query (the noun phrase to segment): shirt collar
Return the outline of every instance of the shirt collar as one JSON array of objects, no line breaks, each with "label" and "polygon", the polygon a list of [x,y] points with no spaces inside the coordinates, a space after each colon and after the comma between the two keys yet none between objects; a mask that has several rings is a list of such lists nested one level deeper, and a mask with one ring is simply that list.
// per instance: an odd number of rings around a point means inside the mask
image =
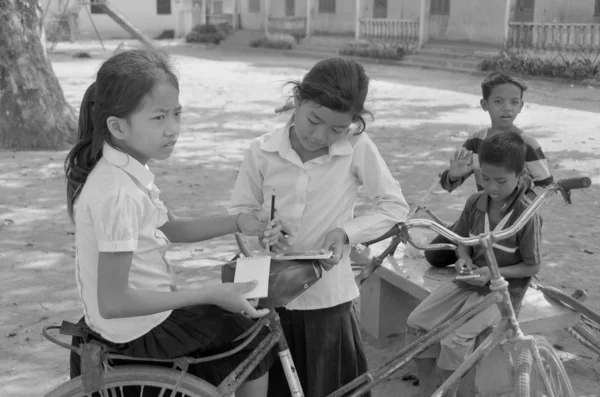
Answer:
[{"label": "shirt collar", "polygon": [[[261,145],[261,149],[268,152],[278,152],[284,159],[291,148],[291,143],[289,137],[289,133],[290,129],[293,124],[293,118],[291,118],[285,125],[284,127],[272,133],[268,139]],[[353,151],[353,147],[348,138],[344,138],[339,140],[329,147],[329,157],[351,155]]]},{"label": "shirt collar", "polygon": [[[530,179],[526,177],[522,177],[519,181],[514,191],[509,196],[506,200],[504,205],[501,209],[501,213],[506,213],[514,207],[514,206],[523,196],[531,187],[532,183]],[[488,204],[490,199],[488,194],[484,191],[478,198],[476,203],[476,207],[481,211],[487,213],[488,211]]]},{"label": "shirt collar", "polygon": [[144,166],[138,161],[124,152],[120,151],[105,143],[103,147],[103,157],[110,163],[126,172],[134,178],[141,184],[149,190],[152,186],[154,181],[154,175],[145,164]]}]

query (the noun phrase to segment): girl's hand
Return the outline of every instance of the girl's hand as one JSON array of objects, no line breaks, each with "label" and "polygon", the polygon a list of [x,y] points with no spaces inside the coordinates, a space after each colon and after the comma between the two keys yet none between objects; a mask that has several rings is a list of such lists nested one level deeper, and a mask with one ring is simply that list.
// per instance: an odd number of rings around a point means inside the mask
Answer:
[{"label": "girl's hand", "polygon": [[239,229],[244,235],[253,236],[260,236],[265,243],[273,244],[278,240],[282,227],[281,223],[277,215],[275,217],[272,221],[269,221],[270,215],[264,211],[255,211],[257,212],[241,213],[237,219],[237,224]]},{"label": "girl's hand", "polygon": [[332,257],[328,259],[324,259],[320,260],[321,266],[327,271],[331,269],[334,266],[338,264],[342,257],[345,243],[347,236],[344,230],[340,228],[336,228],[327,233],[320,251],[323,253],[327,251],[333,251]]},{"label": "girl's hand", "polygon": [[461,147],[460,149],[454,152],[453,158],[450,159],[450,166],[448,174],[449,177],[455,179],[468,175],[473,169],[473,152]]},{"label": "girl's hand", "polygon": [[213,296],[214,298],[214,304],[230,312],[234,313],[243,314],[248,317],[253,318],[263,317],[269,313],[269,309],[254,309],[258,302],[257,300],[249,300],[243,297],[243,294],[254,289],[257,284],[255,280],[251,282],[241,283],[226,283],[219,285],[219,288]]},{"label": "girl's hand", "polygon": [[476,278],[460,280],[463,282],[476,286],[483,286],[487,284],[490,280],[491,278],[491,273],[488,267],[484,266],[473,271],[472,273],[475,274],[479,274],[480,276]]},{"label": "girl's hand", "polygon": [[471,259],[472,258],[459,258],[455,264],[455,268],[458,274],[459,273],[468,272],[474,270],[478,269],[477,268],[473,263]]},{"label": "girl's hand", "polygon": [[[284,226],[279,234],[278,239],[274,243],[270,243],[271,249],[272,252],[277,253],[285,252],[291,248],[291,245],[289,241],[291,235],[284,231]],[[260,239],[259,244],[264,248],[266,248],[266,243],[265,239]]]}]

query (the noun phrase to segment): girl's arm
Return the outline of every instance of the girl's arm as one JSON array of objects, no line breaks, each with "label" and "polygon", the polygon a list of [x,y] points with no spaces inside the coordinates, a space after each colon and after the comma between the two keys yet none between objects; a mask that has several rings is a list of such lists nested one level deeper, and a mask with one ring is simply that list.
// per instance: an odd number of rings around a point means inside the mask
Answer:
[{"label": "girl's arm", "polygon": [[267,314],[268,310],[255,310],[246,299],[242,297],[242,293],[253,289],[256,285],[251,283],[236,284],[230,283],[207,286],[199,289],[182,290],[171,292],[152,291],[130,288],[128,278],[133,256],[133,252],[100,252],[98,267],[98,302],[100,315],[106,319],[143,316],[194,305],[207,304],[213,304],[235,313],[239,313],[243,311],[252,317],[257,317]]},{"label": "girl's arm", "polygon": [[229,214],[236,214],[259,210],[263,208],[264,199],[263,192],[263,176],[260,171],[260,159],[261,151],[260,146],[263,140],[255,140],[246,152],[237,177],[228,209]]},{"label": "girl's arm", "polygon": [[358,179],[364,186],[366,192],[373,206],[362,215],[355,218],[340,227],[346,232],[350,244],[361,243],[381,236],[397,223],[406,220],[409,209],[398,183],[392,175],[374,143],[364,134],[357,138],[353,160],[353,171]]},{"label": "girl's arm", "polygon": [[168,216],[168,222],[163,225],[159,228],[167,237],[172,243],[187,243],[205,241],[217,237],[238,232],[239,228],[237,221],[236,216],[222,216],[202,218],[180,217],[176,216],[169,209]]}]

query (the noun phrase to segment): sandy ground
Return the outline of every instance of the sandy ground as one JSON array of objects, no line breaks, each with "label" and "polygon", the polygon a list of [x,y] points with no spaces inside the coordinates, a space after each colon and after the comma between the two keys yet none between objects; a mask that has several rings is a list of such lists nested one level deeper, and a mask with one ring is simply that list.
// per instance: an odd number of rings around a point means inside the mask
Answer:
[{"label": "sandy ground", "polygon": [[[62,165],[66,152],[15,152],[0,150],[0,289],[0,396],[36,396],[67,378],[67,352],[41,337],[41,327],[66,319],[74,322],[81,314],[73,274],[73,227],[66,216]],[[151,164],[166,203],[180,214],[213,215],[223,213],[244,151],[252,139],[284,123],[286,115],[273,115],[273,108],[282,102],[282,83],[291,78],[300,78],[315,60],[286,57],[274,52],[269,55],[198,47],[172,46],[181,80],[181,101],[185,108],[182,133],[173,157],[163,162]],[[585,191],[574,191],[572,206],[567,206],[557,197],[543,209],[545,266],[540,275],[542,282],[571,292],[576,288],[586,288],[590,294],[588,302],[596,310],[600,309],[600,274],[598,270],[600,154],[600,93],[595,88],[534,81],[526,95],[526,104],[517,124],[536,136],[547,154],[554,176],[561,177],[584,174],[592,177],[596,185]],[[368,105],[375,115],[367,130],[378,146],[409,201],[413,203],[421,197],[439,171],[443,169],[452,150],[470,133],[486,125],[488,116],[479,108],[479,77],[426,70],[366,65],[373,82]],[[236,253],[233,238],[227,237],[198,244],[172,246],[168,256],[175,266],[179,283],[186,286],[218,282],[219,265]],[[68,55],[73,49],[59,46],[53,57],[53,66],[69,101],[76,109],[101,60],[110,53],[93,52],[93,59],[74,60]],[[577,344],[564,332],[557,332],[547,336],[569,354],[566,365],[578,395],[594,395],[600,382],[600,365],[594,355]],[[435,195],[429,205],[447,219],[456,218],[467,196],[474,191],[474,183],[468,183],[455,193]],[[411,395],[418,389],[400,381],[401,371],[375,390],[374,396]],[[394,354],[392,349],[380,350],[369,345],[368,354],[373,366]]]}]

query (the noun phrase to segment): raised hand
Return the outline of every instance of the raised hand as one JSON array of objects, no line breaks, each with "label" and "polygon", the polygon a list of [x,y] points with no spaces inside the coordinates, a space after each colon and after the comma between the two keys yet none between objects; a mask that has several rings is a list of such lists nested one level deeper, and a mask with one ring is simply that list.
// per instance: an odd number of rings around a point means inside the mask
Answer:
[{"label": "raised hand", "polygon": [[454,152],[453,157],[449,160],[450,166],[448,173],[448,177],[455,179],[468,175],[472,172],[473,168],[473,152],[461,147],[460,149]]}]

